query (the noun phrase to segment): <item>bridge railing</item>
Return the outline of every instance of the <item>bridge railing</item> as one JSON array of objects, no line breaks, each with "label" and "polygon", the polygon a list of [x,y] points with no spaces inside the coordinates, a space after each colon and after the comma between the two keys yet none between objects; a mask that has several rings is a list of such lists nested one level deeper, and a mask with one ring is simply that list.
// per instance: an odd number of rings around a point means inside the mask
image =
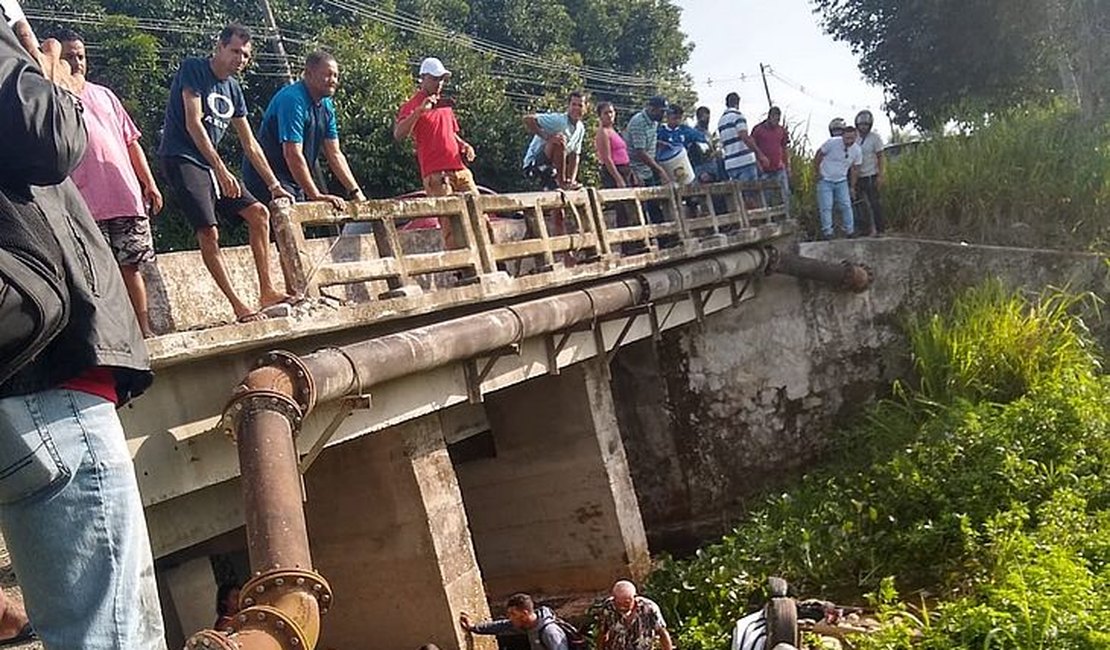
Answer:
[{"label": "bridge railing", "polygon": [[[290,290],[318,296],[322,287],[368,283],[383,288],[381,299],[417,294],[431,287],[460,286],[484,282],[496,283],[568,270],[583,274],[591,268],[638,267],[692,252],[758,241],[779,235],[790,215],[779,184],[726,182],[703,185],[517,193],[513,194],[463,194],[434,198],[378,199],[350,203],[343,213],[322,202],[278,205],[272,218],[281,261]],[[349,260],[313,259],[307,240],[322,233],[324,237],[372,235],[377,254],[374,258]],[[436,229],[444,221],[451,225],[453,248],[445,249]]]}]

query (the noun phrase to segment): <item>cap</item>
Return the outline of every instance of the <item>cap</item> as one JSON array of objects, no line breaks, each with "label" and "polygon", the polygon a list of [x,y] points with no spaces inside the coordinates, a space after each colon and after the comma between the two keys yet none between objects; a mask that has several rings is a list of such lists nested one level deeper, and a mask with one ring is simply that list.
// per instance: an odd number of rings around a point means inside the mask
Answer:
[{"label": "cap", "polygon": [[422,61],[419,72],[421,76],[426,75],[437,77],[450,76],[451,72],[447,70],[440,59],[433,57],[428,57]]},{"label": "cap", "polygon": [[684,111],[682,107],[678,105],[672,104],[667,107],[667,113],[671,115],[683,115]]},{"label": "cap", "polygon": [[650,98],[647,103],[649,107],[656,108],[664,108],[664,109],[668,107],[668,102],[666,98],[662,96],[657,95]]}]

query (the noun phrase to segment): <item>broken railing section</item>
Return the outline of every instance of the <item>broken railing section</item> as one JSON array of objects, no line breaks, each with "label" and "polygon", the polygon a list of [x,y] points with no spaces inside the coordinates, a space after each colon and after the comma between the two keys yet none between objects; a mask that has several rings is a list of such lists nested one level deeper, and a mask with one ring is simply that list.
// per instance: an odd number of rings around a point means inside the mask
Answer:
[{"label": "broken railing section", "polygon": [[[460,361],[472,369],[471,400],[481,400],[481,378],[476,376],[478,359],[486,359],[486,373],[504,351],[520,346],[527,339],[542,336],[548,339],[550,373],[558,374],[555,346],[576,330],[595,329],[596,354],[606,366],[612,354],[599,330],[603,322],[623,316],[628,319],[624,334],[635,319],[654,312],[654,306],[688,298],[703,308],[715,291],[728,291],[738,304],[752,279],[765,273],[772,255],[770,248],[752,248],[702,258],[664,268],[649,270],[540,298],[475,313],[336,348],[327,348],[302,356],[282,351],[268,352],[239,385],[224,412],[221,427],[237,441],[244,498],[246,531],[253,578],[241,590],[241,610],[228,630],[203,630],[189,638],[187,649],[302,650],[314,648],[319,640],[320,618],[333,601],[327,582],[313,570],[302,501],[301,474],[327,441],[326,434],[301,462],[294,442],[304,420],[318,404],[336,402],[368,409],[372,387],[383,382]],[[653,320],[653,334],[661,327]],[[612,346],[621,346],[623,334]]]},{"label": "broken railing section", "polygon": [[[778,184],[725,182],[706,185],[544,192],[509,194],[464,194],[435,198],[385,199],[349,203],[346,212],[335,212],[328,203],[275,204],[274,227],[283,268],[294,292],[317,296],[323,286],[384,281],[387,289],[380,297],[384,299],[420,293],[418,275],[452,273],[460,284],[507,281],[520,276],[549,272],[568,265],[607,267],[619,260],[638,258],[649,264],[648,255],[670,259],[683,253],[758,241],[775,235],[773,226],[790,219]],[[372,234],[379,256],[346,263],[312,259],[307,250],[305,229],[322,226]],[[405,250],[399,231],[415,220],[445,221],[451,225],[454,246],[448,250],[423,251]],[[494,241],[489,224],[491,218],[522,221],[526,235],[518,241]],[[760,206],[748,208],[744,197]],[[768,196],[775,198],[775,205],[768,204]]]}]

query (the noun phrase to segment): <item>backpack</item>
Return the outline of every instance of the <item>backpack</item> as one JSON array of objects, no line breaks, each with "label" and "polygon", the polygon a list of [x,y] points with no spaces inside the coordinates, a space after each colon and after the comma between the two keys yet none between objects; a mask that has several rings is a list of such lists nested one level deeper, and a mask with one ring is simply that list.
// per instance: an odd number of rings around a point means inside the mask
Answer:
[{"label": "backpack", "polygon": [[588,636],[579,630],[572,624],[557,616],[542,626],[540,630],[541,636],[544,629],[550,625],[556,625],[563,630],[567,640],[567,645],[569,650],[590,650],[592,646],[591,642]]},{"label": "backpack", "polygon": [[5,382],[35,359],[65,327],[69,320],[70,299],[61,247],[47,218],[28,190],[18,191],[0,187],[0,385]]}]

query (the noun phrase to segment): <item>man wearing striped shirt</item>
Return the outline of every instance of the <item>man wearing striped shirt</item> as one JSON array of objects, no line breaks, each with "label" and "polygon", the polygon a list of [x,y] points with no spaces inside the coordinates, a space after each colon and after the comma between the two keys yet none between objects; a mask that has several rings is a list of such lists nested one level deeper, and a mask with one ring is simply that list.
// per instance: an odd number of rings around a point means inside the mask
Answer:
[{"label": "man wearing striped shirt", "polygon": [[718,130],[725,171],[729,179],[738,181],[753,182],[758,180],[760,166],[768,166],[768,160],[760,150],[755,141],[749,134],[746,118],[739,110],[740,96],[732,91],[726,97],[726,108],[718,121]]}]

